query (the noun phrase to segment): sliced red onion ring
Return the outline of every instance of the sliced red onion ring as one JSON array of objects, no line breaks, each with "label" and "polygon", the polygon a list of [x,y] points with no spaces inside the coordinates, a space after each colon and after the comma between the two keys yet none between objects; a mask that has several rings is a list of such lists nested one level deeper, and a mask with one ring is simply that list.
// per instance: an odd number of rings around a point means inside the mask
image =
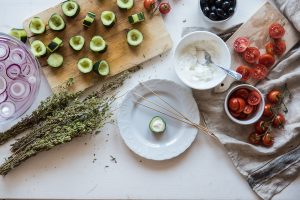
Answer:
[{"label": "sliced red onion ring", "polygon": [[22,75],[27,76],[29,75],[31,66],[29,66],[31,65],[27,63],[21,66],[21,71]]},{"label": "sliced red onion ring", "polygon": [[21,71],[21,69],[19,65],[13,64],[9,66],[6,71],[7,76],[11,79],[15,79],[20,75]]},{"label": "sliced red onion ring", "polygon": [[29,96],[30,92],[30,87],[29,83],[20,80],[16,80],[9,86],[8,93],[10,97],[16,101],[20,101],[23,100]]},{"label": "sliced red onion ring", "polygon": [[4,71],[5,69],[5,64],[0,62],[0,73]]},{"label": "sliced red onion ring", "polygon": [[13,49],[10,54],[10,57],[12,61],[18,64],[20,64],[25,63],[23,62],[27,59],[26,58],[24,50],[16,48],[17,49]]},{"label": "sliced red onion ring", "polygon": [[0,103],[4,102],[7,98],[8,96],[6,92],[2,92],[4,93],[0,94]]},{"label": "sliced red onion ring", "polygon": [[7,83],[5,79],[5,78],[0,75],[0,94],[4,92],[5,91],[7,87]]},{"label": "sliced red onion ring", "polygon": [[1,103],[0,106],[0,115],[5,118],[8,118],[12,116],[15,112],[15,105],[13,103],[9,102],[3,102],[5,103]]},{"label": "sliced red onion ring", "polygon": [[0,60],[4,60],[8,57],[9,53],[9,46],[8,45],[4,43],[0,43]]}]

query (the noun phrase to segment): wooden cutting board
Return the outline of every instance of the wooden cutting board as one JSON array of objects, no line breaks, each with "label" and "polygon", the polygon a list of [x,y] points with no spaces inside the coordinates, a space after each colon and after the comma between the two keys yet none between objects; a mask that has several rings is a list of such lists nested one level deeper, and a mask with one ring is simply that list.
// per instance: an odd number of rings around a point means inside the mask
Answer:
[{"label": "wooden cutting board", "polygon": [[[235,70],[238,66],[243,65],[250,66],[242,58],[239,54],[235,52],[233,48],[233,44],[236,38],[243,36],[248,37],[252,41],[251,46],[255,46],[259,48],[261,53],[265,53],[265,44],[271,40],[269,36],[268,29],[272,23],[277,22],[283,24],[286,31],[286,33],[283,39],[286,41],[287,48],[286,53],[300,40],[299,34],[289,21],[285,18],[279,10],[269,2],[266,2],[249,20],[240,27],[226,43],[228,46],[231,53],[232,59],[231,69]],[[235,80],[228,76],[220,85],[216,87],[214,91],[217,93],[225,92],[231,85]],[[254,85],[259,82],[251,79],[247,83]],[[280,59],[277,56],[275,65]]]},{"label": "wooden cutting board", "polygon": [[[77,61],[83,57],[87,57],[91,59],[95,62],[103,59],[107,60],[111,67],[110,76],[115,75],[130,68],[140,64],[168,50],[172,47],[172,41],[165,27],[162,17],[159,14],[152,17],[145,11],[142,0],[135,0],[135,4],[133,8],[129,10],[120,10],[116,4],[116,0],[77,0],[81,8],[79,15],[74,18],[68,18],[63,15],[60,5],[48,9],[38,14],[34,15],[40,17],[46,25],[48,20],[53,13],[58,13],[62,15],[66,23],[66,27],[64,31],[60,32],[55,32],[47,28],[45,33],[34,37],[28,29],[31,17],[25,21],[23,25],[29,35],[31,41],[38,39],[47,44],[56,36],[64,40],[64,46],[57,51],[64,56],[64,63],[61,68],[55,69],[47,66],[47,57],[39,59],[43,71],[53,91],[71,77],[75,79],[74,91],[83,90],[104,79],[95,73],[85,74],[80,73],[77,67]],[[108,49],[104,54],[94,53],[89,50],[89,45],[90,39],[95,35],[101,35],[106,41],[108,45]],[[138,48],[131,47],[127,44],[126,35],[127,31],[132,28],[137,28],[144,34],[144,41]],[[111,28],[105,28],[100,21],[100,13],[105,10],[110,10],[116,13],[117,19],[117,23]],[[72,36],[80,34],[85,38],[85,47],[79,52],[75,52],[69,45],[69,40]],[[144,11],[146,20],[141,23],[133,25],[129,24],[127,16]],[[94,12],[97,16],[91,27],[87,29],[83,27],[82,22],[88,11]]]}]

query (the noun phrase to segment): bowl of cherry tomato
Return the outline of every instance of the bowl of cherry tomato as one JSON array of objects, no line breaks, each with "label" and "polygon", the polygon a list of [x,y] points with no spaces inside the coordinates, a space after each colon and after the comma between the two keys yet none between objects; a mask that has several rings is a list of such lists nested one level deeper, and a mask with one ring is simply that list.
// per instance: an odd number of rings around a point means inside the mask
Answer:
[{"label": "bowl of cherry tomato", "polygon": [[247,84],[243,84],[235,87],[230,90],[227,95],[225,99],[224,108],[225,106],[225,111],[228,116],[233,122],[243,125],[248,125],[253,124],[259,120],[263,114],[265,105],[265,102],[262,93],[255,87],[251,85]]},{"label": "bowl of cherry tomato", "polygon": [[200,0],[200,7],[205,20],[210,22],[215,23],[223,22],[228,20],[234,15],[236,7],[236,1],[238,0]]}]

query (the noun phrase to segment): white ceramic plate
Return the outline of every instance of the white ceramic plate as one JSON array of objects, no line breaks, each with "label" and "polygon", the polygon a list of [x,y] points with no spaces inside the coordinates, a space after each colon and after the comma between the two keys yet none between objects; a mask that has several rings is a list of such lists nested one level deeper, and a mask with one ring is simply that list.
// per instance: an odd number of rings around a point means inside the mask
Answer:
[{"label": "white ceramic plate", "polygon": [[[138,97],[133,93],[136,93],[144,97],[161,105],[165,105],[157,97],[145,88],[142,84],[138,84],[135,88],[128,93],[121,105],[118,117],[118,124],[122,138],[130,149],[137,154],[148,159],[155,160],[164,160],[173,158],[184,152],[193,142],[197,134],[198,130],[193,127],[163,115],[157,112],[144,107],[135,102],[138,101],[152,107],[156,107]],[[181,86],[171,81],[154,79],[144,82],[144,84],[160,95],[165,100],[193,122],[198,123],[200,122],[198,107],[193,97],[191,90]],[[166,122],[166,131],[160,135],[154,135],[149,129],[149,121],[155,116],[161,116]]]}]

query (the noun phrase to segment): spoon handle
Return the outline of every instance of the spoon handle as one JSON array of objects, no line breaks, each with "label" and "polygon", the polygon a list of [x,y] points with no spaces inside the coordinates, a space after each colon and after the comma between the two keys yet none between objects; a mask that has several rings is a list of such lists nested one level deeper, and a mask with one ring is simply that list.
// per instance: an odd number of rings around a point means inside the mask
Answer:
[{"label": "spoon handle", "polygon": [[224,68],[224,67],[217,65],[217,66],[227,73],[229,75],[235,79],[239,81],[240,80],[242,79],[242,75],[239,73],[233,70]]}]

